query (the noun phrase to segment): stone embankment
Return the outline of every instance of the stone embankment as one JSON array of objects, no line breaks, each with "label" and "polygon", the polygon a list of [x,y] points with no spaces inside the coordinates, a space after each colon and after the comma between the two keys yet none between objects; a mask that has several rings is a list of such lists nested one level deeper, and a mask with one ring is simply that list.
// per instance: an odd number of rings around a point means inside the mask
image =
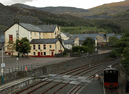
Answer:
[{"label": "stone embankment", "polygon": [[[18,79],[26,77],[35,77],[43,75],[53,74],[57,74],[68,70],[70,69],[74,69],[73,68],[85,65],[86,63],[90,63],[88,64],[92,63],[102,61],[106,59],[109,55],[109,53],[104,53],[106,54],[102,54],[91,56],[78,57],[71,60],[63,61],[62,62],[48,65],[40,66],[39,64],[39,68],[31,69],[33,70],[23,71],[16,72],[5,74],[4,75],[4,83],[12,81]],[[0,77],[0,81],[1,79],[3,77]],[[1,85],[1,80],[0,83]]]}]

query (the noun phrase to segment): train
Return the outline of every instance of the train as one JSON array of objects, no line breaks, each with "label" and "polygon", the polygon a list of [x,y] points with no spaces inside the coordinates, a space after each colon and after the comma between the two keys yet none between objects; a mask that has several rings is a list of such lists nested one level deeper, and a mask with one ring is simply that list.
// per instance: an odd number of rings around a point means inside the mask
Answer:
[{"label": "train", "polygon": [[109,67],[105,69],[104,72],[104,80],[103,78],[104,82],[104,87],[107,88],[118,88],[118,75],[119,71],[117,69],[110,67]]}]

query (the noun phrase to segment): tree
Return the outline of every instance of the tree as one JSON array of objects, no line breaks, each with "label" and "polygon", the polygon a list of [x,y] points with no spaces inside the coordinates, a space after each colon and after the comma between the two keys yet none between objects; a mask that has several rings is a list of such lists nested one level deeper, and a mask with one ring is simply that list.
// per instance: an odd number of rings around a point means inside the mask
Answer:
[{"label": "tree", "polygon": [[118,38],[114,36],[110,36],[112,37],[109,37],[109,43],[110,45],[114,45],[116,42],[117,44]]},{"label": "tree", "polygon": [[89,37],[85,39],[82,44],[83,46],[87,46],[88,48],[88,52],[90,53],[94,52],[95,40]]},{"label": "tree", "polygon": [[23,54],[27,53],[27,58],[28,56],[29,51],[30,53],[31,47],[29,41],[27,38],[23,38],[20,40],[16,40],[16,51],[18,51],[18,53],[23,53]]},{"label": "tree", "polygon": [[120,40],[118,40],[118,41],[115,45],[117,48],[116,52],[117,50],[117,54],[118,53],[123,57],[122,60],[122,64],[125,69],[125,70],[129,71],[129,32],[125,32]]},{"label": "tree", "polygon": [[7,42],[9,43],[7,46],[7,48],[12,54],[13,57],[13,53],[16,47],[16,44],[11,41]]}]

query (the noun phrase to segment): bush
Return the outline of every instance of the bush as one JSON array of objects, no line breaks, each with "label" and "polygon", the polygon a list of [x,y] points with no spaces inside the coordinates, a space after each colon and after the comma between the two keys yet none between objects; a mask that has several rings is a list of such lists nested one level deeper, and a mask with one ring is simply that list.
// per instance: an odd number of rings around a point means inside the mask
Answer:
[{"label": "bush", "polygon": [[109,56],[112,58],[116,58],[117,57],[117,53],[114,49],[113,51],[109,53]]},{"label": "bush", "polygon": [[88,47],[86,46],[73,46],[72,49],[73,52],[80,52],[78,53],[85,52],[85,54],[88,50]]},{"label": "bush", "polygon": [[68,49],[64,49],[63,54],[64,55],[66,55],[68,51]]}]

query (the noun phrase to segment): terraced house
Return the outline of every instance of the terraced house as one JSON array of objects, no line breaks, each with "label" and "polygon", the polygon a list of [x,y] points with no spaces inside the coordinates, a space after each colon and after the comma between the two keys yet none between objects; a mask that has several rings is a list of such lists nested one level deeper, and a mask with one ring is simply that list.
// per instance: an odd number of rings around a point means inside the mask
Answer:
[{"label": "terraced house", "polygon": [[[27,55],[30,56],[55,56],[53,55],[58,54],[64,51],[63,45],[60,42],[57,38],[58,35],[60,35],[60,27],[59,27],[56,25],[36,25],[24,23],[14,23],[13,25],[8,28],[5,32],[5,45],[8,45],[8,42],[11,41],[15,43],[17,38],[18,40],[19,38],[19,40],[26,37],[26,38],[30,40],[29,41],[31,45],[31,52]],[[5,52],[10,55],[12,53],[10,52],[8,47],[5,47]],[[18,52],[14,51],[13,54],[16,55],[17,55]]]}]

